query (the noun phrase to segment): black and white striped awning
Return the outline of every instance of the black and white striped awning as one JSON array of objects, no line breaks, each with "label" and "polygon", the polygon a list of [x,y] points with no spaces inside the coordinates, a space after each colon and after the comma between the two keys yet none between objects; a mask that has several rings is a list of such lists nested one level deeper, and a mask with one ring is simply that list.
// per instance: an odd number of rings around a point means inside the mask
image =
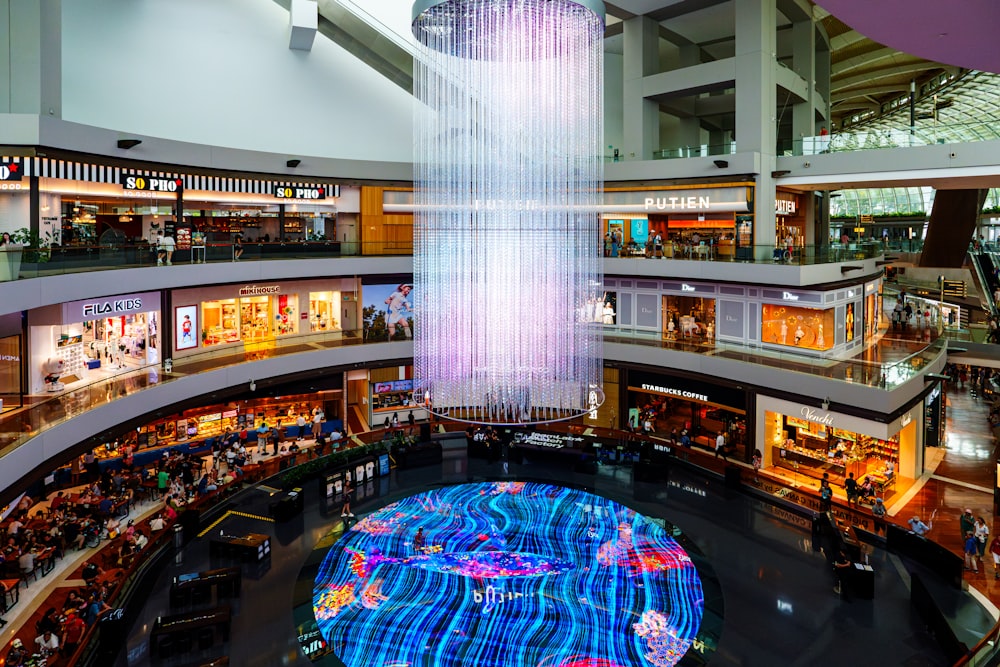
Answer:
[{"label": "black and white striped awning", "polygon": [[285,181],[277,179],[260,179],[227,177],[136,169],[41,157],[12,157],[2,159],[22,166],[24,177],[32,176],[99,183],[121,184],[123,176],[133,175],[159,178],[182,179],[184,190],[191,190],[272,195],[275,187],[282,186],[325,188],[331,197],[339,197],[339,185],[328,183],[315,183],[300,181]]}]

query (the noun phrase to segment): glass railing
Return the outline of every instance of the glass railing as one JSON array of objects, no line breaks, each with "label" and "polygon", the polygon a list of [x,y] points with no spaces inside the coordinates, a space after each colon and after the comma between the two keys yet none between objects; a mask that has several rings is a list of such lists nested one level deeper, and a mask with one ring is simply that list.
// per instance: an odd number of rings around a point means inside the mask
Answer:
[{"label": "glass railing", "polygon": [[[5,281],[82,272],[158,266],[156,247],[144,243],[135,245],[89,245],[55,246],[38,249],[15,246],[0,247],[0,281]],[[413,243],[312,241],[265,242],[244,242],[242,255],[237,260],[235,248],[231,243],[211,243],[203,247],[175,250],[170,259],[171,265],[247,261],[334,258],[362,256],[413,255]]]},{"label": "glass railing", "polygon": [[[203,352],[170,361],[171,369],[168,373],[159,363],[126,370],[101,380],[51,396],[41,396],[29,407],[11,411],[0,417],[0,458],[43,431],[62,423],[92,409],[145,389],[177,380],[196,373],[212,371],[246,362],[329,348],[365,343],[362,331],[352,330],[293,335],[245,343],[241,347]],[[386,339],[367,341],[385,343]]]},{"label": "glass railing", "polygon": [[[248,343],[236,348],[204,352],[173,360],[169,372],[157,364],[124,371],[116,375],[48,397],[41,397],[29,407],[13,410],[0,418],[0,458],[33,438],[42,431],[65,422],[98,406],[105,405],[139,391],[198,373],[207,372],[247,362],[328,348],[369,343],[386,343],[384,339],[366,341],[361,330],[353,330],[287,336]],[[701,347],[680,342],[638,337],[606,335],[606,342],[657,346],[713,355],[746,362],[827,377],[832,379],[892,390],[918,375],[926,366],[945,352],[945,340],[939,339],[920,351],[891,363],[880,363],[849,360],[832,362],[828,359],[816,359],[797,354],[753,349],[743,346],[720,344]]]},{"label": "glass railing", "polygon": [[939,338],[921,350],[893,362],[882,363],[851,359],[837,361],[826,358],[814,358],[795,353],[769,349],[754,349],[746,346],[722,343],[698,344],[682,340],[666,340],[615,335],[605,335],[604,342],[643,345],[703,354],[795,372],[888,390],[893,390],[917,376],[932,362],[945,352],[946,340]]},{"label": "glass railing", "polygon": [[[885,254],[886,246],[877,241],[864,241],[842,244],[833,244],[815,247],[777,247],[773,244],[735,247],[730,243],[693,245],[666,241],[661,250],[635,245],[618,249],[617,259],[666,259],[721,262],[772,263],[799,265],[827,264],[876,258]],[[614,258],[613,250],[605,246],[606,257]]]},{"label": "glass railing", "polygon": [[967,143],[1000,139],[1000,135],[994,130],[984,133],[984,125],[980,122],[966,124],[936,124],[911,128],[906,126],[900,127],[869,127],[839,132],[831,135],[806,137],[793,141],[790,149],[780,151],[787,155],[814,155],[828,153],[915,147],[942,144]]},{"label": "glass railing", "polygon": [[736,153],[737,149],[736,142],[726,142],[718,144],[705,144],[684,146],[662,149],[654,152],[653,158],[658,160],[714,156],[719,155],[731,155]]},{"label": "glass railing", "polygon": [[[0,247],[0,282],[49,276],[107,270],[151,267],[158,266],[157,252],[148,244],[107,246],[99,245],[58,246],[39,249],[12,246]],[[824,264],[873,258],[884,254],[887,247],[878,242],[859,242],[815,247],[777,248],[772,245],[734,247],[730,245],[666,243],[661,251],[647,250],[641,246],[628,246],[618,249],[617,257],[625,259],[663,259],[800,264]],[[375,243],[319,241],[245,243],[242,255],[237,259],[232,244],[209,244],[204,248],[175,250],[170,261],[171,265],[244,261],[286,260],[371,256],[413,256],[413,242]],[[611,248],[606,248],[605,256],[612,258]]]}]

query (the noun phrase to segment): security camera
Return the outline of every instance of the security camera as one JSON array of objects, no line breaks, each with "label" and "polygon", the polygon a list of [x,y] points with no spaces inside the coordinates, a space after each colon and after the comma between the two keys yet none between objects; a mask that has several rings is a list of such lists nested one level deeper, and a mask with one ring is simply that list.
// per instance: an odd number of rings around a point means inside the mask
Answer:
[{"label": "security camera", "polygon": [[955,152],[951,152],[949,155],[949,157],[953,159],[957,157],[957,153]]},{"label": "security camera", "polygon": [[251,380],[249,384],[249,388],[251,392],[255,391],[256,389],[256,384],[254,380]]}]

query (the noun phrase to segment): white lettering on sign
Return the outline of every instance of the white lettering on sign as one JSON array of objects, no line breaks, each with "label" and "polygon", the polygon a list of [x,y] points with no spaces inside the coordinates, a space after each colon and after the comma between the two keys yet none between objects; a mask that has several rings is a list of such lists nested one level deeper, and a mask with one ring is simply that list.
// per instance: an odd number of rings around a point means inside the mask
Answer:
[{"label": "white lettering on sign", "polygon": [[784,291],[782,294],[782,299],[788,301],[798,301],[800,297],[790,292]]},{"label": "white lettering on sign", "polygon": [[908,412],[903,415],[900,420],[900,426],[905,428],[907,426],[912,422],[912,413]]},{"label": "white lettering on sign", "polygon": [[708,396],[694,392],[674,388],[648,384],[643,383],[641,387],[644,390],[649,391],[698,400],[705,402],[709,402]]},{"label": "white lettering on sign", "polygon": [[525,444],[542,447],[559,449],[568,446],[572,446],[574,442],[582,442],[584,438],[564,435],[533,432],[529,434],[518,433],[515,437],[515,442]]},{"label": "white lettering on sign", "polygon": [[775,213],[781,215],[795,215],[797,208],[797,202],[793,200],[786,200],[780,199],[775,201]]},{"label": "white lettering on sign", "polygon": [[142,308],[142,300],[138,298],[130,298],[101,302],[87,303],[83,305],[82,314],[86,318],[103,315],[137,311]]},{"label": "white lettering on sign", "polygon": [[728,314],[726,315],[725,316],[725,321],[734,323],[738,321],[738,318]]},{"label": "white lettering on sign", "polygon": [[810,421],[828,426],[832,426],[834,422],[832,415],[829,413],[822,414],[810,407],[805,406],[801,409],[800,413],[802,417],[808,421]]},{"label": "white lettering on sign", "polygon": [[255,286],[250,285],[242,287],[239,291],[239,296],[253,296],[277,294],[280,293],[281,288],[277,285],[269,286]]},{"label": "white lettering on sign", "polygon": [[687,284],[681,284],[681,291],[686,292],[695,292],[696,288],[694,286]]},{"label": "white lettering on sign", "polygon": [[20,357],[16,355],[9,355],[3,354],[5,355],[0,355],[0,361],[9,362],[20,362]]},{"label": "white lettering on sign", "polygon": [[326,198],[326,189],[319,187],[294,187],[280,186],[275,188],[275,197],[285,199],[294,199],[317,200]]},{"label": "white lettering on sign", "polygon": [[855,295],[855,291],[853,290],[849,290],[847,291],[847,295],[849,298],[853,298]]},{"label": "white lettering on sign", "polygon": [[125,190],[132,190],[166,192],[177,192],[180,186],[179,179],[133,176],[129,176],[125,178],[123,186]]},{"label": "white lettering on sign", "polygon": [[597,391],[591,390],[588,395],[589,418],[593,419],[597,419],[598,415],[598,409],[600,405],[599,397]]},{"label": "white lettering on sign", "polygon": [[505,592],[496,588],[491,584],[483,591],[473,589],[473,600],[475,604],[483,604],[491,608],[506,601],[513,601],[514,599],[523,598],[524,594],[520,592]]},{"label": "white lettering on sign", "polygon": [[0,190],[18,190],[27,189],[21,183],[17,182],[4,182],[0,178]]},{"label": "white lettering on sign", "polygon": [[711,202],[709,196],[690,196],[684,197],[672,196],[670,197],[647,197],[644,201],[645,210],[657,209],[655,210],[690,210],[711,209]]}]

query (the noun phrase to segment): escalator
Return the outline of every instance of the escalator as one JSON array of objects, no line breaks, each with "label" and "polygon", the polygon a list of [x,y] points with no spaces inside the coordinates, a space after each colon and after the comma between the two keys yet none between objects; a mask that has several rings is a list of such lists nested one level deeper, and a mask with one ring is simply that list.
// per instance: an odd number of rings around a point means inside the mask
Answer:
[{"label": "escalator", "polygon": [[978,283],[977,287],[982,295],[982,299],[985,310],[990,313],[996,313],[998,304],[994,303],[993,295],[1000,286],[1000,281],[997,277],[993,258],[990,253],[980,252],[970,252],[969,256],[973,267],[973,279]]},{"label": "escalator", "polygon": [[[319,12],[317,31],[408,92],[413,93],[413,50],[407,41],[366,13],[350,0],[318,0]],[[273,0],[286,10],[290,10],[290,0]]]}]

